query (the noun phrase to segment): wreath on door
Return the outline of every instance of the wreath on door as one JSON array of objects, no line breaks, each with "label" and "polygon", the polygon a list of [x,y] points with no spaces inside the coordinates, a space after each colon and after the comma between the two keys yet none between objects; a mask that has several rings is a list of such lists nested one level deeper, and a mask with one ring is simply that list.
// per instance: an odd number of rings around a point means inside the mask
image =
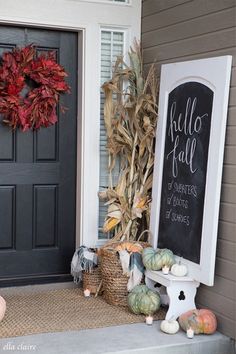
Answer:
[{"label": "wreath on door", "polygon": [[[56,62],[54,56],[53,52],[36,56],[36,50],[32,44],[23,48],[16,48],[12,51],[6,52],[2,55],[0,66],[0,112],[3,116],[3,122],[13,129],[20,128],[24,131],[31,129],[35,130],[41,127],[47,127],[57,122],[57,105],[59,101],[60,94],[68,92],[70,89],[64,78],[68,76],[63,67]],[[66,109],[61,107],[63,112]]]}]

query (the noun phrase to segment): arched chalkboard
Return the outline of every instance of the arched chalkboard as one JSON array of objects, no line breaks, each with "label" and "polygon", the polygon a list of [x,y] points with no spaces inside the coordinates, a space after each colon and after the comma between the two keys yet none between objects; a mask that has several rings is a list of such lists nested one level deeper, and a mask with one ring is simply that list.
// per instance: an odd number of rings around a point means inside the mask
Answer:
[{"label": "arched chalkboard", "polygon": [[201,83],[192,81],[177,86],[173,91],[169,93],[168,102],[164,157],[159,227],[158,238],[158,247],[171,249],[175,254],[196,263],[200,264],[200,258],[202,225],[207,167],[209,141],[211,125],[213,97],[213,91],[208,87]]}]

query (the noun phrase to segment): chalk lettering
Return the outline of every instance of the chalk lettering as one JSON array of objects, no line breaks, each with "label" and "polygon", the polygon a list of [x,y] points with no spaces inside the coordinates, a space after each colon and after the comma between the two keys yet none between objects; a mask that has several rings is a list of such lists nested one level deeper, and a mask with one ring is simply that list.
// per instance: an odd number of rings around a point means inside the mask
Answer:
[{"label": "chalk lettering", "polygon": [[[193,100],[189,97],[186,102],[184,120],[182,111],[176,118],[176,108],[177,104],[176,101],[173,102],[170,109],[169,125],[168,134],[171,138],[171,142],[174,144],[172,149],[166,156],[167,160],[172,157],[172,176],[176,178],[178,175],[178,163],[186,164],[189,168],[191,173],[194,174],[197,170],[197,168],[193,166],[195,154],[197,146],[197,142],[196,138],[191,138],[194,133],[200,134],[202,127],[202,120],[208,116],[206,112],[203,115],[194,117],[194,115],[197,103],[197,99],[196,96]],[[185,146],[182,150],[178,149],[180,142],[180,133],[183,133],[187,138]]]},{"label": "chalk lettering", "polygon": [[186,209],[188,209],[188,200],[182,199],[176,196],[174,196],[173,201],[173,206],[175,207],[177,206],[182,207]]},{"label": "chalk lettering", "polygon": [[189,216],[187,215],[178,214],[174,212],[171,215],[171,221],[174,222],[183,223],[187,225],[188,226],[190,225]]},{"label": "chalk lettering", "polygon": [[177,178],[178,174],[178,162],[180,162],[189,166],[190,166],[190,170],[193,175],[197,170],[198,169],[193,167],[193,160],[196,148],[196,140],[195,138],[191,140],[189,139],[191,138],[187,138],[185,150],[186,151],[182,150],[178,153],[177,150],[179,143],[179,135],[177,135],[175,140],[174,147],[167,155],[167,161],[172,154],[172,176]]},{"label": "chalk lettering", "polygon": [[179,193],[182,194],[189,195],[193,195],[191,196],[197,197],[197,186],[195,185],[184,184],[175,182],[174,185],[174,190]]}]

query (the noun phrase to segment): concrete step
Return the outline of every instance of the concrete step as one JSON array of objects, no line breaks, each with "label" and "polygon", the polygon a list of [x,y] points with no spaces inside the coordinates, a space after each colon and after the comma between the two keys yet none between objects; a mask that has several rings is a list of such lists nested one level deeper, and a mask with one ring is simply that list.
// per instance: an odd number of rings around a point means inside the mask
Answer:
[{"label": "concrete step", "polygon": [[233,347],[233,342],[227,337],[219,333],[212,335],[195,335],[193,339],[188,339],[185,333],[181,331],[174,335],[163,334],[160,330],[160,321],[156,321],[152,326],[148,326],[144,323],[86,330],[57,333],[48,333],[0,340],[0,353],[4,353],[9,352],[13,353],[26,352],[34,352],[38,354],[129,354],[185,354],[235,354]]}]

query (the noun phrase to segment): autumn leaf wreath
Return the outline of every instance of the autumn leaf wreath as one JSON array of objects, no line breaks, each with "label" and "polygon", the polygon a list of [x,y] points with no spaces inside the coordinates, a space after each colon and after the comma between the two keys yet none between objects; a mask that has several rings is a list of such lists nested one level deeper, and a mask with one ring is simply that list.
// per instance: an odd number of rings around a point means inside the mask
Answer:
[{"label": "autumn leaf wreath", "polygon": [[36,50],[32,44],[23,48],[16,48],[11,51],[3,53],[0,63],[0,112],[3,116],[3,122],[13,129],[20,128],[24,131],[31,129],[37,129],[41,127],[47,127],[57,122],[57,105],[59,101],[60,94],[68,92],[70,89],[64,78],[68,76],[63,67],[56,62],[54,53],[50,52],[36,56]]}]

